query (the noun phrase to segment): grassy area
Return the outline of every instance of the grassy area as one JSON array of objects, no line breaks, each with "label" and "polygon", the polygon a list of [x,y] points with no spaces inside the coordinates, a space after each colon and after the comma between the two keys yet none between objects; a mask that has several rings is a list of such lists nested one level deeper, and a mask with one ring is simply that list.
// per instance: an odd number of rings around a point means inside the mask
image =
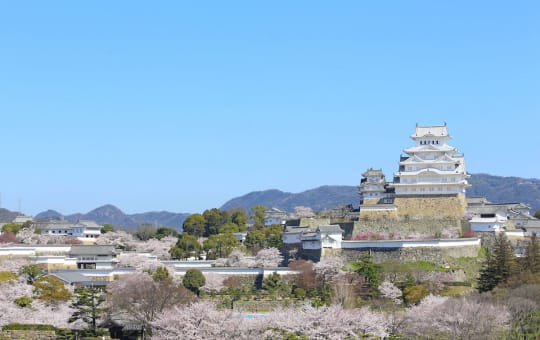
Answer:
[{"label": "grassy area", "polygon": [[7,271],[4,271],[0,272],[0,282],[6,282],[11,280],[15,280],[17,279],[17,275],[15,273]]},{"label": "grassy area", "polygon": [[427,261],[407,262],[403,263],[395,261],[389,261],[378,264],[383,272],[402,272],[400,273],[415,271],[413,270],[432,271],[449,271],[450,269],[440,265]]},{"label": "grassy area", "polygon": [[455,297],[467,294],[472,292],[476,289],[470,286],[446,286],[443,290],[438,293],[442,296]]}]

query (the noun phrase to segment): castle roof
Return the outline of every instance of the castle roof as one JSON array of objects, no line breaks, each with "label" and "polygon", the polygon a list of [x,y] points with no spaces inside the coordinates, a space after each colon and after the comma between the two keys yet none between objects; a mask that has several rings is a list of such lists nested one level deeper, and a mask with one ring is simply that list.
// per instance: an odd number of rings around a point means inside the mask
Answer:
[{"label": "castle roof", "polygon": [[404,151],[408,154],[414,153],[429,152],[457,152],[457,149],[446,144],[438,145],[428,144],[426,145],[419,145],[405,149]]},{"label": "castle roof", "polygon": [[415,133],[410,136],[414,139],[431,136],[434,137],[450,137],[447,130],[446,123],[445,125],[439,126],[418,126],[417,124],[416,128]]}]

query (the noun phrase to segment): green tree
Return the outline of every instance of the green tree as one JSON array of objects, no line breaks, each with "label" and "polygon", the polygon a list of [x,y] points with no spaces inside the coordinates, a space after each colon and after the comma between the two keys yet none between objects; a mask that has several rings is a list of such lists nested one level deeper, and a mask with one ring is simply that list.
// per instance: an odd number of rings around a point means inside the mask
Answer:
[{"label": "green tree", "polygon": [[76,310],[69,319],[70,323],[80,320],[88,324],[89,328],[93,336],[97,336],[98,321],[107,310],[103,305],[105,301],[105,296],[104,292],[101,288],[90,286],[83,286],[75,289],[75,300],[70,306]]},{"label": "green tree", "polygon": [[160,226],[155,230],[154,237],[159,240],[160,240],[165,237],[169,236],[178,237],[178,231],[173,228],[162,226]]},{"label": "green tree", "polygon": [[252,217],[254,221],[255,225],[255,227],[260,228],[264,227],[264,223],[266,212],[269,209],[263,205],[256,205],[252,207],[251,206]]},{"label": "green tree", "polygon": [[49,302],[67,301],[71,299],[71,293],[65,288],[64,284],[61,280],[56,277],[52,276],[42,276],[36,280],[33,284],[34,288],[34,293],[35,297],[41,300]]},{"label": "green tree", "polygon": [[244,211],[236,210],[231,213],[231,221],[237,225],[238,225],[239,231],[246,231],[247,229],[248,214]]},{"label": "green tree", "polygon": [[150,273],[154,281],[159,282],[163,282],[172,283],[172,279],[170,276],[169,272],[166,267],[162,266],[158,266],[154,272]]},{"label": "green tree", "polygon": [[25,265],[21,267],[19,271],[19,275],[21,275],[25,276],[27,284],[33,284],[36,279],[40,276],[44,274],[44,272],[41,267],[35,264],[31,264],[29,265]]},{"label": "green tree", "polygon": [[205,230],[205,236],[215,235],[219,233],[219,227],[231,221],[230,217],[227,211],[223,211],[216,208],[212,208],[212,209],[203,211],[203,215],[206,221]]},{"label": "green tree", "polygon": [[259,229],[252,229],[247,232],[246,238],[244,242],[245,246],[253,252],[255,253],[259,250],[264,248],[266,244],[266,237],[265,232]]},{"label": "green tree", "polygon": [[194,256],[198,258],[201,250],[201,246],[196,236],[190,235],[186,233],[182,233],[178,239],[177,243],[168,251],[173,259],[185,259]]},{"label": "green tree", "polygon": [[266,227],[255,229],[249,230],[244,243],[247,248],[254,253],[264,248],[269,248],[273,247],[279,249],[283,246],[281,235],[284,228],[280,225],[275,224]]},{"label": "green tree", "polygon": [[511,243],[507,238],[503,232],[500,235],[496,235],[494,242],[493,249],[486,252],[486,259],[480,271],[478,282],[478,291],[483,292],[490,291],[498,285],[507,281],[510,277],[516,273],[517,266]]},{"label": "green tree", "polygon": [[25,295],[15,299],[14,302],[15,304],[22,308],[27,307],[31,307],[32,299],[29,297]]},{"label": "green tree", "polygon": [[536,233],[533,233],[525,250],[525,253],[523,259],[523,270],[528,271],[534,274],[540,273],[540,242],[537,237]]},{"label": "green tree", "polygon": [[22,228],[22,225],[14,223],[7,223],[2,226],[2,232],[7,233],[12,233],[16,235]]},{"label": "green tree", "polygon": [[203,236],[205,232],[206,221],[205,217],[201,214],[196,213],[189,216],[186,219],[183,223],[183,230],[184,232],[194,236],[199,237]]},{"label": "green tree", "polygon": [[540,219],[540,209],[539,209],[534,213],[534,217],[538,219]]},{"label": "green tree", "polygon": [[101,233],[105,234],[106,233],[114,231],[114,229],[112,224],[103,224],[102,226]]},{"label": "green tree", "polygon": [[232,234],[229,233],[225,234],[210,235],[210,237],[203,242],[203,248],[207,253],[207,259],[211,259],[222,258],[226,257],[236,248],[240,245],[237,239],[232,235]]},{"label": "green tree", "polygon": [[405,301],[408,305],[412,305],[417,304],[429,294],[428,288],[423,285],[414,285],[416,286],[407,287],[403,289],[403,296]]},{"label": "green tree", "polygon": [[190,290],[199,296],[200,289],[205,283],[205,278],[201,271],[197,269],[188,269],[185,274],[183,278],[182,283],[184,287]]},{"label": "green tree", "polygon": [[137,229],[135,233],[135,235],[138,239],[142,241],[146,241],[150,239],[155,237],[156,230],[157,228],[151,224],[141,224]]},{"label": "green tree", "polygon": [[377,289],[381,282],[380,273],[380,267],[373,263],[370,256],[365,256],[355,263],[351,265],[355,272],[364,277],[367,283],[372,290]]},{"label": "green tree", "polygon": [[220,234],[225,233],[233,233],[238,232],[240,231],[238,225],[234,223],[230,222],[229,223],[219,226],[218,230]]},{"label": "green tree", "polygon": [[284,279],[278,273],[274,272],[265,278],[264,277],[262,284],[262,289],[267,292],[271,295],[275,295],[284,296],[290,295],[291,288]]}]

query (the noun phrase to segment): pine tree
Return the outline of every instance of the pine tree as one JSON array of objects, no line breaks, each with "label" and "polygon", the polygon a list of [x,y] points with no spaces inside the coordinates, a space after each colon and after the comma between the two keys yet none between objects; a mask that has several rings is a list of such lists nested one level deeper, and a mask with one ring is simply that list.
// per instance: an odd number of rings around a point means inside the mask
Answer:
[{"label": "pine tree", "polygon": [[495,237],[494,245],[492,251],[487,250],[486,259],[480,272],[480,275],[478,281],[478,290],[481,292],[489,291],[496,287],[498,284],[506,282],[509,278],[515,274],[517,269],[515,256],[510,242],[503,233]]},{"label": "pine tree", "polygon": [[540,273],[540,242],[537,237],[536,233],[533,233],[527,246],[523,259],[523,269],[529,271],[533,273]]},{"label": "pine tree", "polygon": [[83,286],[75,289],[75,300],[72,304],[71,307],[77,310],[72,315],[69,320],[70,323],[81,319],[83,322],[87,323],[94,336],[97,335],[97,321],[106,310],[106,308],[100,306],[105,300],[105,294],[101,288],[91,286]]}]

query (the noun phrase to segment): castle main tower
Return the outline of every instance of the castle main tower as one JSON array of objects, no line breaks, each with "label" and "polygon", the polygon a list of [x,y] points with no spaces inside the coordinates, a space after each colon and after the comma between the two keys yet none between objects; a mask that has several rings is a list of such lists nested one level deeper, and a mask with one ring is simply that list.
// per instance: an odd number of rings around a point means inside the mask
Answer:
[{"label": "castle main tower", "polygon": [[404,150],[407,156],[400,156],[399,169],[394,175],[394,182],[389,185],[395,189],[395,198],[394,203],[397,207],[398,215],[412,217],[462,217],[465,213],[466,206],[465,191],[469,185],[467,180],[469,176],[466,171],[464,156],[454,147],[447,144],[451,139],[445,124],[441,126],[416,126],[415,132],[410,137],[416,144]]}]

